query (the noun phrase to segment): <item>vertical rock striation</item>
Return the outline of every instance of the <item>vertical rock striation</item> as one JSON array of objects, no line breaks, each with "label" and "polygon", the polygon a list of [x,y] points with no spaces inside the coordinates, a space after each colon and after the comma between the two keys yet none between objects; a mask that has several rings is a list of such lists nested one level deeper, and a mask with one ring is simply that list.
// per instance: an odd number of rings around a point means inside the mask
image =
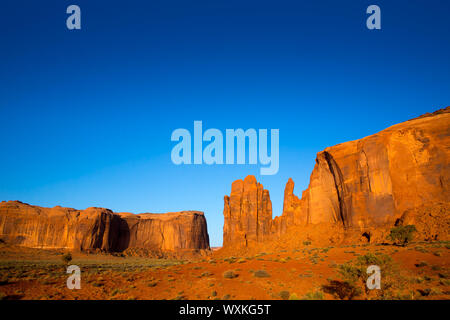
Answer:
[{"label": "vertical rock striation", "polygon": [[[410,223],[418,224],[419,236],[424,239],[448,239],[450,227],[449,217],[450,181],[450,107],[391,127],[371,136],[330,147],[318,153],[308,189],[303,192],[300,200],[294,193],[294,183],[291,178],[287,183],[285,189],[282,215],[271,221],[267,211],[264,216],[264,223],[270,231],[265,230],[263,239],[276,239],[299,227],[310,228],[321,226],[320,237],[328,237],[331,230],[341,229],[348,237],[357,238],[363,236],[368,240],[382,241],[390,228],[395,225]],[[224,238],[227,230],[227,241],[223,241],[225,246],[232,242],[244,244],[249,235],[254,235],[254,223],[259,220],[258,211],[247,209],[245,198],[251,198],[242,188],[242,180],[234,181],[230,198],[225,197],[225,214]],[[254,177],[246,177],[255,185]],[[248,224],[250,215],[253,225]],[[267,191],[267,203],[270,201]]]},{"label": "vertical rock striation", "polygon": [[89,208],[85,210],[78,210],[60,207],[48,208],[33,206],[16,201],[0,202],[0,239],[8,243],[30,247],[49,248],[62,248],[74,250],[98,250],[106,252],[119,252],[129,249],[144,249],[148,252],[154,252],[161,253],[165,252],[190,251],[209,249],[209,240],[207,229],[206,220],[202,212],[196,211],[189,211],[161,214],[149,214],[113,213],[110,209],[98,208]]},{"label": "vertical rock striation", "polygon": [[224,236],[223,240],[224,246],[235,244],[239,246],[247,246],[251,243],[260,242],[264,241],[270,233],[272,218],[272,206],[270,198],[269,191],[264,189],[262,185],[256,181],[255,176],[248,176],[243,180],[238,180],[233,182],[230,196],[225,196],[224,201]]}]

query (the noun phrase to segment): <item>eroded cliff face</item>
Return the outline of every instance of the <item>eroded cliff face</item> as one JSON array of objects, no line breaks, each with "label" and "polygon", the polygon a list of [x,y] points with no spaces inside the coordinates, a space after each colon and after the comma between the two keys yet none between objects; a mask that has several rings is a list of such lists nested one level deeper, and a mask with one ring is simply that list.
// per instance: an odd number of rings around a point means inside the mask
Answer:
[{"label": "eroded cliff face", "polygon": [[48,208],[33,206],[16,201],[0,202],[0,239],[8,243],[30,247],[49,248],[64,248],[72,250],[100,250],[106,252],[119,252],[132,249],[144,249],[150,253],[154,253],[209,249],[209,240],[207,229],[206,220],[202,212],[190,211],[162,214],[149,214],[113,213],[110,209],[98,208],[89,208],[85,210],[78,210],[60,207]]},{"label": "eroded cliff face", "polygon": [[[294,183],[291,178],[286,184],[282,215],[271,221],[265,216],[264,221],[271,229],[262,238],[278,239],[291,232],[290,239],[308,234],[307,238],[321,238],[333,242],[348,239],[352,240],[383,241],[390,228],[397,224],[410,224],[414,222],[419,225],[419,238],[449,240],[450,223],[448,206],[450,197],[450,107],[394,126],[366,138],[337,145],[318,153],[308,189],[304,191],[300,199],[294,193]],[[233,228],[232,224],[239,223],[239,210],[227,210],[227,197],[225,207],[228,215],[225,219],[224,232]],[[259,223],[259,215],[251,215],[256,221],[247,221],[242,227]],[[240,208],[239,198],[235,196],[233,207]],[[246,228],[239,233],[246,234]]]},{"label": "eroded cliff face", "polygon": [[238,180],[233,182],[230,196],[225,196],[224,201],[224,225],[223,242],[224,246],[235,244],[245,246],[253,242],[260,242],[265,240],[271,229],[272,213],[272,204],[270,198],[269,191],[264,189],[262,185],[256,181],[255,176],[248,176],[243,180]]},{"label": "eroded cliff face", "polygon": [[135,215],[133,214],[119,214],[123,220],[123,226],[120,237],[119,251],[129,248],[140,248],[157,251],[193,250],[204,249],[209,249],[209,237],[207,231],[206,220],[203,213],[198,211],[183,211],[163,214],[154,214],[148,213]]}]

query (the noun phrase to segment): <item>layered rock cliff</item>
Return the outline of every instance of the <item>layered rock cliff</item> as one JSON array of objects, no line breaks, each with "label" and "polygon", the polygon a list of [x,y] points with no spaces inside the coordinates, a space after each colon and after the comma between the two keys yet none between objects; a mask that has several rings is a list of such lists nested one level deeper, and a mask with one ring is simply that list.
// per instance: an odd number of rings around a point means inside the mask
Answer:
[{"label": "layered rock cliff", "polygon": [[48,208],[33,206],[16,201],[0,202],[0,239],[8,243],[30,247],[49,248],[63,248],[75,250],[100,250],[106,252],[119,252],[132,249],[144,249],[148,252],[170,252],[209,249],[209,240],[207,229],[206,220],[202,212],[194,211],[189,211],[161,214],[147,214],[115,213],[108,209],[100,208],[89,208],[85,210],[78,210],[60,207]]},{"label": "layered rock cliff", "polygon": [[272,217],[272,206],[268,190],[265,190],[262,185],[257,182],[255,176],[249,176],[242,180],[238,180],[233,182],[230,196],[225,196],[224,201],[224,211],[223,211],[225,222],[223,231],[223,245],[236,244],[246,246],[252,242],[260,242],[266,239],[266,235],[270,233]]},{"label": "layered rock cliff", "polygon": [[[308,234],[308,238],[322,238],[332,242],[346,239],[373,241],[383,241],[387,233],[392,226],[400,224],[416,224],[419,231],[419,237],[426,240],[432,239],[449,240],[450,220],[449,202],[450,198],[450,107],[447,108],[388,128],[378,133],[359,140],[347,142],[328,148],[318,153],[308,188],[299,199],[294,193],[294,183],[291,178],[286,184],[282,215],[271,220],[268,213],[247,214],[243,223],[242,216],[244,202],[240,200],[237,186],[232,188],[232,194],[229,199],[225,196],[225,217],[224,234],[229,239],[234,238],[229,235],[231,229],[237,243],[245,243],[243,235],[254,234],[254,226],[261,223],[271,227],[261,230],[256,240],[267,239],[279,239],[289,233],[292,239]],[[246,199],[257,199],[256,193],[252,195],[247,192]],[[268,191],[266,202],[270,202]],[[254,177],[245,179],[253,181]],[[224,241],[224,245],[231,243]]]}]

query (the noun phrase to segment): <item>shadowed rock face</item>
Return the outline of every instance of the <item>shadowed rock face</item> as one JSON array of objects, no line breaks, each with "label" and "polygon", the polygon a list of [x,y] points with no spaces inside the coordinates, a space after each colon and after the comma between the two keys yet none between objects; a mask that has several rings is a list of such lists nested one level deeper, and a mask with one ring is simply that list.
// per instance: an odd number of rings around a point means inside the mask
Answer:
[{"label": "shadowed rock face", "polygon": [[113,213],[110,209],[98,208],[89,208],[85,210],[78,210],[60,207],[48,208],[33,206],[16,201],[0,202],[0,238],[9,243],[30,247],[51,248],[64,248],[78,250],[99,250],[107,252],[115,252],[133,248],[140,248],[155,252],[164,252],[169,251],[209,249],[209,240],[205,218],[202,212],[190,211],[162,214],[149,214]]},{"label": "shadowed rock face", "polygon": [[[328,148],[318,153],[308,189],[303,192],[301,199],[294,195],[294,183],[291,178],[286,184],[283,207],[283,214],[272,221],[268,219],[269,213],[265,212],[261,219],[259,214],[244,215],[247,220],[243,224],[241,207],[244,202],[240,200],[238,188],[232,188],[231,198],[225,197],[225,216],[224,235],[238,226],[239,232],[232,232],[236,238],[235,243],[239,243],[239,235],[254,234],[253,227],[246,229],[247,226],[259,225],[260,219],[271,228],[260,230],[257,240],[268,238],[275,239],[287,233],[295,227],[323,226],[322,237],[328,237],[327,226],[341,228],[344,232],[365,237],[370,240],[381,241],[387,230],[396,224],[409,222],[419,224],[419,235],[425,239],[448,239],[450,230],[448,205],[450,197],[450,107],[388,128],[374,135],[358,140],[344,143]],[[240,179],[232,185],[243,183]],[[256,198],[247,193],[246,198]],[[268,191],[266,202],[270,202]]]}]

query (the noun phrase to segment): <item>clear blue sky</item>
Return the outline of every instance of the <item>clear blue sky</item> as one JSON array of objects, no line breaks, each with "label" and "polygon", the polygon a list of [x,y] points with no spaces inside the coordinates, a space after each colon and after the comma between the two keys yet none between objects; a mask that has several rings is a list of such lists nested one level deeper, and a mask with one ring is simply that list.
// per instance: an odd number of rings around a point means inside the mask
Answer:
[{"label": "clear blue sky", "polygon": [[[307,187],[317,152],[328,146],[370,135],[391,125],[448,105],[450,101],[450,1],[248,1],[242,0],[170,1],[1,0],[0,8],[0,200],[18,200],[40,206],[60,205],[82,209],[92,206],[106,207],[115,211],[142,212],[161,212],[185,210],[205,211],[212,247],[222,243],[223,195],[229,194],[232,181],[253,173],[271,193],[274,215],[281,215],[284,186],[289,176],[295,180],[297,194]],[[259,176],[259,166],[175,166],[170,159],[172,131],[177,128],[193,129],[193,120],[203,120],[204,127],[224,130],[230,128],[278,128],[280,132],[280,170],[276,176]],[[69,32],[66,27],[66,7],[71,4],[80,5],[82,13],[82,30]],[[371,3],[381,6],[382,30],[371,31],[365,27],[366,9]]]}]

